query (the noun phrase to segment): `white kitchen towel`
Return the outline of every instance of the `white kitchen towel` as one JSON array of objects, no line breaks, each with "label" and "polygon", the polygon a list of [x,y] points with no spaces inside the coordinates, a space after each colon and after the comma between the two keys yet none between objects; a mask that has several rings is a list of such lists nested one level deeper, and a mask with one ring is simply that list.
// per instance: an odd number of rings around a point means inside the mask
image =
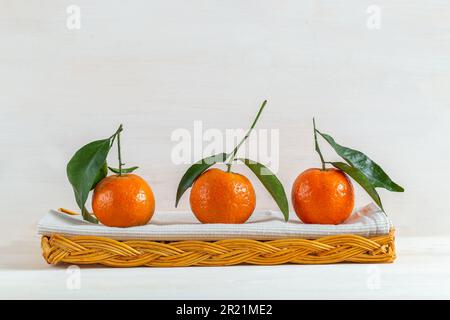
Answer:
[{"label": "white kitchen towel", "polygon": [[262,211],[254,212],[250,219],[244,224],[200,224],[191,212],[156,212],[148,225],[126,228],[114,228],[85,221],[79,216],[71,216],[53,209],[43,217],[38,224],[38,234],[43,235],[61,234],[66,236],[85,235],[106,237],[119,240],[139,239],[144,240],[219,240],[233,238],[240,238],[260,240],[269,240],[291,238],[300,238],[315,239],[329,235],[352,234],[368,237],[388,234],[393,225],[390,220],[375,204],[369,204],[353,213],[343,224],[333,225],[303,224],[294,213],[291,213],[289,222],[285,222],[281,213],[274,211]]}]

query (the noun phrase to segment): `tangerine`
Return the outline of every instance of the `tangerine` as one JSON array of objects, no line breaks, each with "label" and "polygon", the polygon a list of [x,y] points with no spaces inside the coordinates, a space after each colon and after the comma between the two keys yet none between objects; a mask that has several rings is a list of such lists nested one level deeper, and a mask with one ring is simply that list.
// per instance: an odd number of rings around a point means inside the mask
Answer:
[{"label": "tangerine", "polygon": [[149,222],[154,213],[155,205],[154,196],[152,190],[146,181],[138,175],[132,174],[124,174],[120,175],[111,175],[101,180],[95,187],[92,199],[92,206],[94,214],[101,223],[107,226],[114,227],[127,227],[143,225]]},{"label": "tangerine", "polygon": [[353,210],[354,204],[354,190],[351,182],[345,173],[340,170],[334,169],[326,169],[324,170],[313,168],[305,171],[298,176],[293,184],[292,193],[292,201],[294,209],[297,215],[304,223],[319,224],[339,224],[345,221],[349,217]]},{"label": "tangerine", "polygon": [[214,168],[206,171],[197,178],[194,183],[190,195],[190,205],[193,212],[197,219],[203,223],[216,223],[239,224],[246,222],[254,211],[256,203],[256,197],[254,189],[248,178],[238,173],[228,172]]}]

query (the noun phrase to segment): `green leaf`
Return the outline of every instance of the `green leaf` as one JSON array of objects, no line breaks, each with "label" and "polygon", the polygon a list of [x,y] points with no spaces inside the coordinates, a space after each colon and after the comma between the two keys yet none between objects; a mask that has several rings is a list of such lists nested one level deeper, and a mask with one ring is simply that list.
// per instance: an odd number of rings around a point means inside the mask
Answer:
[{"label": "green leaf", "polygon": [[98,224],[98,220],[88,211],[84,205],[83,206],[81,209],[81,211],[83,219],[92,223]]},{"label": "green leaf", "polygon": [[95,181],[91,189],[92,191],[98,183],[107,176],[108,172],[108,167],[106,161],[98,173],[95,179]]},{"label": "green leaf", "polygon": [[378,188],[377,187],[386,189],[390,191],[399,192],[403,192],[404,188],[394,182],[384,171],[380,166],[363,153],[359,151],[339,145],[330,135],[319,132],[321,131],[316,130],[333,148],[347,163],[354,167],[358,169],[367,177],[368,181],[372,184],[374,188]]},{"label": "green leaf", "polygon": [[227,159],[228,155],[225,153],[221,153],[202,159],[195,163],[190,167],[188,169],[183,176],[177,188],[176,201],[175,207],[177,207],[178,203],[185,191],[191,187],[196,178],[213,165],[217,163],[223,162]]},{"label": "green leaf", "polygon": [[96,219],[90,214],[85,207],[85,201],[86,203],[90,191],[96,183],[96,179],[101,175],[101,171],[105,164],[107,156],[111,146],[111,138],[99,140],[90,143],[84,146],[76,152],[67,165],[67,175],[74,191],[76,201],[82,212],[83,218],[88,221],[95,223],[98,223]]},{"label": "green leaf", "polygon": [[258,162],[247,159],[240,158],[239,160],[243,162],[257,177],[271,195],[277,204],[283,214],[286,222],[289,218],[289,211],[288,202],[285,191],[283,186],[279,180],[276,176],[269,168]]},{"label": "green leaf", "polygon": [[341,162],[330,162],[333,166],[341,170],[347,174],[361,186],[369,195],[381,209],[384,213],[384,209],[382,205],[381,200],[376,190],[371,182],[362,171],[357,168],[348,165],[348,164]]},{"label": "green leaf", "polygon": [[[126,168],[122,168],[121,172],[122,174],[126,173],[130,173],[134,171],[140,167],[137,166],[133,166],[135,167]],[[119,169],[110,167],[108,167],[110,171],[111,170],[114,173],[119,174]]]}]

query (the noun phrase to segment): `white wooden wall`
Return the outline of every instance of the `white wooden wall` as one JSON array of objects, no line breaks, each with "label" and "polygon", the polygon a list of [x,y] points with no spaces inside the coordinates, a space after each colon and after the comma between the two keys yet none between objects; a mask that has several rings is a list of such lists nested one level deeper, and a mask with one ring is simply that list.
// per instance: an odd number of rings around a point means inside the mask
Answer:
[{"label": "white wooden wall", "polygon": [[[266,98],[270,101],[257,127],[280,129],[280,176],[289,194],[294,177],[306,168],[320,165],[313,148],[311,119],[315,116],[321,129],[334,135],[338,141],[364,151],[384,167],[394,180],[406,188],[405,194],[380,193],[388,213],[395,222],[400,235],[434,235],[450,233],[449,191],[450,63],[450,1],[389,0],[305,1],[295,0],[223,1],[205,0],[141,1],[85,0],[55,1],[0,0],[0,195],[1,201],[0,238],[16,241],[35,233],[35,224],[48,209],[61,206],[77,208],[65,174],[65,165],[75,150],[87,142],[110,135],[120,123],[124,123],[123,146],[125,163],[142,167],[139,172],[150,182],[156,195],[158,210],[173,210],[177,183],[187,166],[173,166],[170,155],[173,144],[169,137],[175,128],[192,128],[194,120],[203,120],[206,127],[223,129],[247,127],[262,100]],[[69,30],[66,25],[66,8],[73,4],[81,7],[81,30]],[[276,208],[273,202],[256,180],[259,209]],[[369,29],[367,23],[372,14],[366,11],[372,4],[381,10],[380,29]],[[357,205],[364,205],[370,199],[357,187]],[[188,210],[186,195],[178,210]],[[328,159],[336,159],[327,149]]]}]

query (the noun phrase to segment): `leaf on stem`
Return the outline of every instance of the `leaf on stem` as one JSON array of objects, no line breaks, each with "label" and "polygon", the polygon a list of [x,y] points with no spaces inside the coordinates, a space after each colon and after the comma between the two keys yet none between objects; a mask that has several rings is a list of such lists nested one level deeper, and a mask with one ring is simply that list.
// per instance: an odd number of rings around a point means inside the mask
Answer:
[{"label": "leaf on stem", "polygon": [[348,164],[360,170],[367,178],[374,188],[378,188],[377,187],[386,189],[390,191],[399,192],[403,192],[404,188],[394,182],[384,171],[380,166],[363,153],[359,151],[349,148],[343,146],[336,143],[334,139],[329,135],[316,130]]},{"label": "leaf on stem", "polygon": [[108,172],[108,167],[106,161],[99,171],[95,179],[94,183],[91,188],[92,191],[98,183],[107,176]]},{"label": "leaf on stem", "polygon": [[196,178],[213,165],[217,163],[224,162],[229,156],[225,153],[221,153],[203,159],[195,163],[190,167],[188,169],[183,176],[178,186],[177,190],[175,207],[177,207],[178,203],[185,191],[191,187]]},{"label": "leaf on stem", "polygon": [[120,172],[120,170],[116,168],[108,167],[110,171],[112,171],[114,173],[119,174],[121,172],[122,174],[126,173],[130,173],[134,171],[140,167],[137,166],[132,166],[134,167],[126,168],[122,168]]},{"label": "leaf on stem", "polygon": [[380,208],[384,213],[384,209],[382,205],[380,197],[377,192],[375,188],[371,182],[362,171],[345,163],[341,162],[330,162],[335,167],[341,170],[347,174],[354,180],[364,189]]},{"label": "leaf on stem", "polygon": [[90,143],[84,146],[76,152],[67,165],[67,176],[73,188],[77,204],[82,211],[83,218],[91,222],[97,223],[97,220],[86,211],[85,204],[89,193],[95,184],[96,180],[105,164],[108,153],[110,149],[110,138],[106,139],[98,140]]},{"label": "leaf on stem", "polygon": [[238,160],[242,161],[257,177],[261,182],[270,194],[277,204],[283,214],[285,221],[288,221],[289,217],[289,211],[288,202],[285,191],[283,186],[279,180],[273,172],[267,167],[262,164],[252,160],[240,158]]},{"label": "leaf on stem", "polygon": [[81,210],[84,220],[94,223],[98,223],[97,219],[91,215],[85,207],[89,192],[95,187],[97,183],[107,175],[107,168],[106,159],[109,151],[116,137],[123,129],[121,124],[117,130],[110,138],[94,141],[87,144],[78,150],[69,161],[66,170],[68,179],[72,186],[77,204]]}]

